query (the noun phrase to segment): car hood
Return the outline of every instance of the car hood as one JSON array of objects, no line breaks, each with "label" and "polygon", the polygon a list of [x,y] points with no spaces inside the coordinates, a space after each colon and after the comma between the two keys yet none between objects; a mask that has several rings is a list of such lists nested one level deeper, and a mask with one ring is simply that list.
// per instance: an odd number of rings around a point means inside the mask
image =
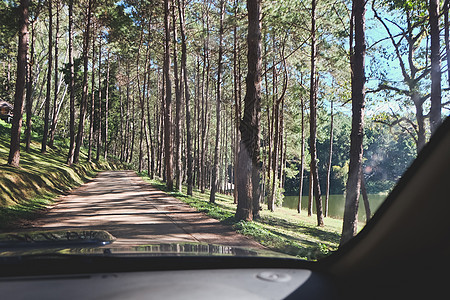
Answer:
[{"label": "car hood", "polygon": [[247,248],[235,246],[200,243],[188,242],[156,243],[142,244],[134,246],[119,246],[114,245],[115,237],[108,232],[103,230],[61,230],[57,231],[51,230],[49,231],[38,231],[16,232],[6,233],[0,234],[0,257],[14,257],[38,255],[73,255],[96,256],[198,256],[230,256],[253,257],[270,257],[291,258],[293,257],[266,249]]}]

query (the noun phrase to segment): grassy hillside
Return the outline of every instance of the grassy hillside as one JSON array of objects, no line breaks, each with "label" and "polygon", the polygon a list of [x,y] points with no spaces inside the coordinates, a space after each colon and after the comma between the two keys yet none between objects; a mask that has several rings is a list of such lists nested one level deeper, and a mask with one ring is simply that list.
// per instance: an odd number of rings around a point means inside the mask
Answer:
[{"label": "grassy hillside", "polygon": [[62,148],[63,147],[47,148],[47,154],[40,154],[40,144],[36,139],[32,142],[31,150],[28,154],[22,146],[21,151],[20,168],[14,168],[7,165],[7,161],[9,152],[10,132],[10,125],[0,120],[0,228],[6,228],[14,226],[15,222],[21,219],[28,219],[52,203],[54,198],[85,182],[94,176],[98,171],[107,169],[118,168],[118,166],[113,164],[102,161],[98,163],[87,163],[86,157],[82,152],[80,156],[82,163],[69,167],[65,162],[68,149]]}]

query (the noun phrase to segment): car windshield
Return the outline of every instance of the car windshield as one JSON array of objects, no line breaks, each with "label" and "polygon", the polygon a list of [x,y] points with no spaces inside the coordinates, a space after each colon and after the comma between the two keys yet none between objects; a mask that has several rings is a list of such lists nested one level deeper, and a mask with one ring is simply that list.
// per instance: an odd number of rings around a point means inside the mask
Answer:
[{"label": "car windshield", "polygon": [[0,255],[30,254],[55,249],[64,253],[90,254],[105,251],[118,254],[133,252],[162,255],[191,255],[288,256],[315,261],[335,251],[358,233],[372,217],[396,183],[450,112],[449,90],[450,78],[448,3],[429,6],[425,1],[339,1],[317,0],[270,1],[180,0],[148,1],[28,1],[0,1]]}]

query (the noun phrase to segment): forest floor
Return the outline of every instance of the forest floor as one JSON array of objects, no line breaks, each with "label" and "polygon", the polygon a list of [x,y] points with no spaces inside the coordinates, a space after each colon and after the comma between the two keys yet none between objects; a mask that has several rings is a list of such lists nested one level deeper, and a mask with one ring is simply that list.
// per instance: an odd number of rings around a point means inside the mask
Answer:
[{"label": "forest floor", "polygon": [[[261,218],[251,222],[237,221],[234,217],[236,206],[231,195],[216,194],[216,204],[209,203],[209,191],[202,193],[198,190],[194,189],[193,196],[188,196],[185,185],[182,192],[167,192],[171,195],[227,225],[231,225],[236,231],[252,238],[256,241],[270,249],[304,259],[311,260],[316,260],[329,254],[338,248],[342,226],[342,219],[324,218],[324,227],[318,227],[317,222],[316,215],[308,216],[306,211],[302,211],[299,215],[296,210],[285,208],[277,207],[273,213],[264,208],[261,211]],[[159,189],[166,190],[163,182],[159,180],[152,180],[145,174],[140,174],[144,179]],[[365,223],[360,223],[359,228],[363,227]]]}]

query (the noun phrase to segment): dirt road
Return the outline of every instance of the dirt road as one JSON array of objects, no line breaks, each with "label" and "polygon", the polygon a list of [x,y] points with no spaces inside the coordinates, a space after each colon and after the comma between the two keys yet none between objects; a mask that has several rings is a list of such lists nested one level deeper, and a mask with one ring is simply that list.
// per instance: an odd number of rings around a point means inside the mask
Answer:
[{"label": "dirt road", "polygon": [[183,242],[198,242],[231,246],[237,246],[263,248],[260,244],[242,235],[235,233],[230,227],[222,225],[216,220],[208,217],[180,201],[153,187],[145,182],[132,171],[107,171],[99,174],[95,179],[72,191],[69,195],[61,197],[54,206],[43,217],[36,220],[31,226],[35,229],[67,229],[71,228],[86,229],[99,229],[106,230],[116,237],[115,246],[127,246],[158,243]]}]

